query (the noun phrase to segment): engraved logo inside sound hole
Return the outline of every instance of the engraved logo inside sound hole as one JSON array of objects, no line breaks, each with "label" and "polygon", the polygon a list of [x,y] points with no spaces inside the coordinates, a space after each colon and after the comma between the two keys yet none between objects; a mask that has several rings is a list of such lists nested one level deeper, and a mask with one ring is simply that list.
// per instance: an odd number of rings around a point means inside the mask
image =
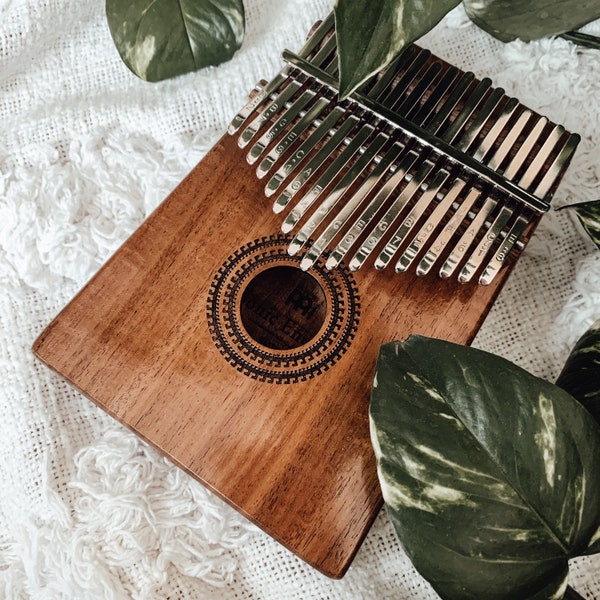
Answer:
[{"label": "engraved logo inside sound hole", "polygon": [[326,270],[323,258],[306,273],[300,269],[301,257],[288,256],[289,238],[279,235],[254,241],[241,248],[228,258],[214,277],[207,299],[207,322],[213,341],[226,360],[244,375],[263,381],[275,383],[294,383],[316,377],[331,367],[348,349],[355,335],[360,315],[359,297],[353,277],[347,269]]},{"label": "engraved logo inside sound hole", "polygon": [[319,333],[327,318],[327,299],[322,288],[313,276],[293,266],[277,266],[266,270],[255,276],[248,284],[241,297],[240,315],[242,324],[250,337],[259,344],[275,350],[289,350],[300,347],[308,343]]}]

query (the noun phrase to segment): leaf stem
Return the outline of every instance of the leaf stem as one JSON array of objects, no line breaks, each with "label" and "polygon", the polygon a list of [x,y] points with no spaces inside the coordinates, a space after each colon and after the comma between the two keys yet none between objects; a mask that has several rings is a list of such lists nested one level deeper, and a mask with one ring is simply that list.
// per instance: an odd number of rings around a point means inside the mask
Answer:
[{"label": "leaf stem", "polygon": [[576,44],[590,48],[596,49],[600,49],[600,37],[575,31],[572,31],[561,34],[559,37],[561,37]]},{"label": "leaf stem", "polygon": [[565,594],[562,600],[585,600],[585,598],[572,588],[573,587],[568,586]]}]

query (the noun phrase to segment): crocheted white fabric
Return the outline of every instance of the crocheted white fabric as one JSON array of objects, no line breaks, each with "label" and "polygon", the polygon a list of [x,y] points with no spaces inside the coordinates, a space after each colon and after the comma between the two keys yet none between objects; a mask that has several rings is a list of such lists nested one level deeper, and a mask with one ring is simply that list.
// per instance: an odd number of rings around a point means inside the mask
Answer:
[{"label": "crocheted white fabric", "polygon": [[[242,50],[227,64],[158,84],[147,84],[134,77],[121,62],[109,36],[101,2],[89,0],[0,0],[0,409],[0,596],[11,599],[230,598],[241,599],[435,599],[430,587],[418,576],[401,550],[384,512],[379,516],[344,580],[332,581],[312,570],[91,404],[35,360],[29,350],[36,335],[216,141],[256,81],[278,72],[282,48],[298,49],[313,22],[331,9],[329,0],[247,0],[248,34]],[[573,343],[600,313],[600,255],[567,211],[547,215],[506,286],[476,341],[478,346],[507,357],[536,374],[551,380],[557,375]],[[420,43],[459,67],[487,77],[532,108],[582,135],[582,144],[556,199],[558,205],[600,197],[600,52],[578,48],[560,39],[502,45],[469,23],[460,7]],[[600,598],[600,560],[592,557],[573,561],[571,583],[587,599]],[[600,21],[585,28],[600,35]]]}]

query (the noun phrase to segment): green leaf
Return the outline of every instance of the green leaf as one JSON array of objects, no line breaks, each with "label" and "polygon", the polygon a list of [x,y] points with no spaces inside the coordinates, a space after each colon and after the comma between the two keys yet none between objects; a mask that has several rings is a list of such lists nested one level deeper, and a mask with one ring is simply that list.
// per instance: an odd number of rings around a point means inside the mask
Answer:
[{"label": "green leaf", "polygon": [[111,35],[123,61],[139,77],[148,81],[159,81],[212,65],[217,65],[230,59],[241,45],[245,28],[243,0],[106,0],[106,14]]},{"label": "green leaf", "polygon": [[592,415],[600,424],[600,318],[591,327],[578,341],[569,356],[557,380],[556,384],[577,399]]},{"label": "green leaf", "polygon": [[574,210],[580,222],[594,243],[600,248],[600,200],[595,200],[561,207],[559,210],[568,209]]},{"label": "green leaf", "polygon": [[377,458],[379,478],[392,523],[415,566],[444,599],[505,600],[562,598],[567,584],[569,558],[585,552],[600,534],[600,471],[597,467],[600,450],[600,427],[574,398],[559,387],[537,378],[504,359],[475,349],[412,335],[404,344],[392,343],[381,347],[373,388],[370,411],[373,444]]},{"label": "green leaf", "polygon": [[598,0],[530,0],[526,2],[522,0],[464,0],[464,5],[467,13],[473,22],[492,35],[503,41],[510,41],[518,38],[527,41],[562,33],[577,29],[587,23],[600,17],[600,8]]},{"label": "green leaf", "polygon": [[340,84],[340,97],[345,98],[362,83],[392,61],[408,45],[432,29],[448,12],[459,4],[461,0],[381,0],[377,2],[370,0],[336,0],[334,6],[337,40],[339,56]]}]

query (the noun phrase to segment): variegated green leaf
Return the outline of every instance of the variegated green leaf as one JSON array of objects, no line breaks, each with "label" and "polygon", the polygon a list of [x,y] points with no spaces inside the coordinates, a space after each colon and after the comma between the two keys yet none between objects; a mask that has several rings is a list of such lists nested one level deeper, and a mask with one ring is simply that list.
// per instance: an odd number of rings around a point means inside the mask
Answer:
[{"label": "variegated green leaf", "polygon": [[572,350],[555,384],[568,392],[590,411],[593,417],[600,423],[600,318],[590,328],[578,341]]},{"label": "variegated green leaf", "polygon": [[558,1],[540,0],[529,0],[525,2],[521,0],[464,0],[463,4],[470,18],[480,27],[492,35],[503,41],[509,41],[517,38],[528,41],[577,29],[600,16],[600,5],[597,0],[562,0]]},{"label": "variegated green leaf", "polygon": [[414,335],[404,343],[390,343],[381,347],[374,383],[370,411],[373,443],[383,495],[392,521],[407,552],[417,568],[444,599],[505,600],[562,598],[567,584],[569,557],[583,553],[600,533],[600,427],[574,398],[558,387],[533,376],[504,359],[474,349]]},{"label": "variegated green leaf", "polygon": [[600,247],[600,200],[595,200],[561,207],[561,209],[570,209],[574,210],[580,222],[592,240],[599,249]]},{"label": "variegated green leaf", "polygon": [[159,81],[229,60],[242,43],[245,27],[243,0],[106,0],[106,11],[109,28],[115,44],[123,61],[139,77],[148,81]]},{"label": "variegated green leaf", "polygon": [[448,12],[459,4],[461,0],[382,0],[375,2],[371,0],[335,0],[334,6],[337,40],[339,52],[340,96],[345,98],[362,83],[392,61],[408,45],[432,29]]}]

